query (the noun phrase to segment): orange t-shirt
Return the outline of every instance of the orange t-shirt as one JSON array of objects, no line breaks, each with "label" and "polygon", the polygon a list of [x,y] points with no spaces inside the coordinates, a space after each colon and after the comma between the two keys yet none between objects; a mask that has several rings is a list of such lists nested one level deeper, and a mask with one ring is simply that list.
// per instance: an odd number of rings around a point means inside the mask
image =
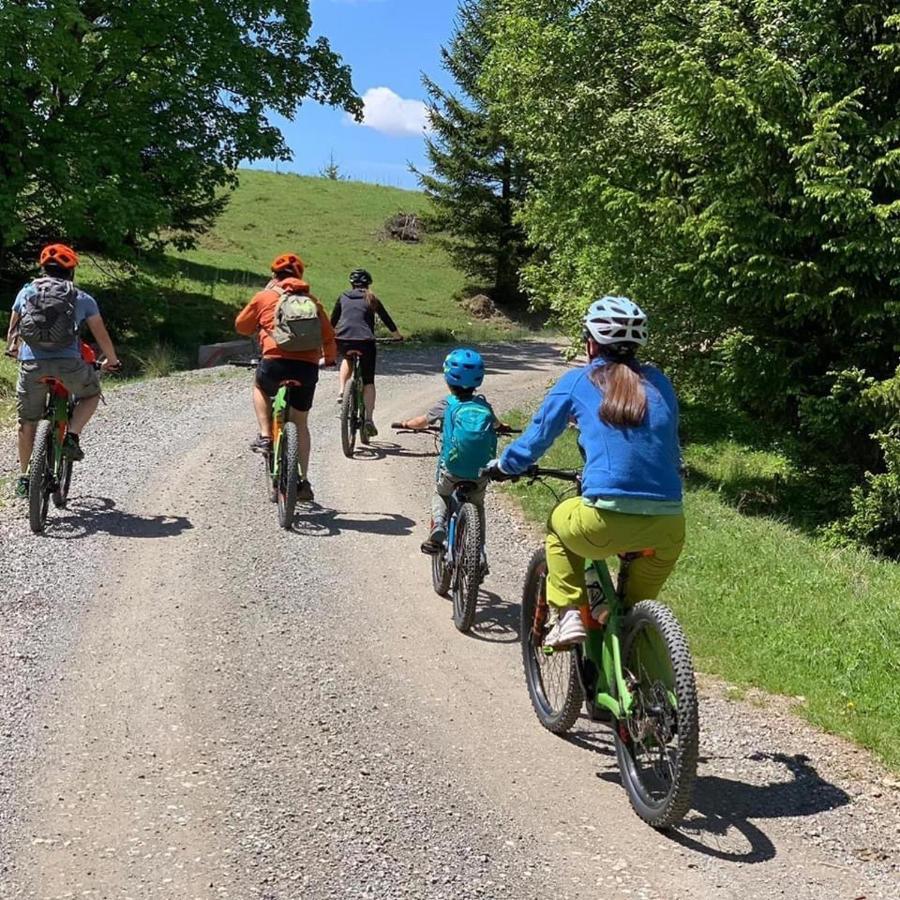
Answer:
[{"label": "orange t-shirt", "polygon": [[251,336],[259,331],[260,344],[263,357],[292,359],[317,363],[322,356],[329,365],[335,362],[337,354],[334,331],[329,319],[320,301],[309,292],[309,284],[298,279],[290,278],[277,283],[283,289],[308,295],[315,302],[322,331],[322,350],[290,352],[281,350],[271,335],[274,328],[275,311],[281,296],[270,288],[259,291],[238,315],[235,324],[236,329],[239,334]]}]

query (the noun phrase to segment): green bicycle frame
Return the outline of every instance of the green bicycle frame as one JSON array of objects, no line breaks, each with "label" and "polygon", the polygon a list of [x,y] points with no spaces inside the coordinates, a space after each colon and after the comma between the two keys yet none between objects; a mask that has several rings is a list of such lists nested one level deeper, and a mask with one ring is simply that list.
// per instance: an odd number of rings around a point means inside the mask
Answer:
[{"label": "green bicycle frame", "polygon": [[621,635],[625,612],[623,603],[614,586],[609,568],[604,560],[590,562],[598,578],[604,600],[610,611],[609,617],[603,629],[589,629],[583,651],[586,658],[593,662],[598,672],[597,692],[594,698],[596,705],[607,710],[616,718],[627,718],[631,713],[634,701],[625,679],[621,656]]},{"label": "green bicycle frame", "polygon": [[52,469],[51,473],[55,485],[58,482],[63,460],[63,445],[71,414],[71,401],[68,394],[61,395],[52,390],[48,398],[47,411],[45,416],[51,423]]},{"label": "green bicycle frame", "polygon": [[277,483],[280,473],[281,446],[284,432],[284,425],[287,421],[289,408],[288,399],[288,391],[286,386],[281,386],[276,393],[272,402],[272,415],[273,421],[278,423],[276,440],[274,444],[270,464],[270,472],[273,483]]}]

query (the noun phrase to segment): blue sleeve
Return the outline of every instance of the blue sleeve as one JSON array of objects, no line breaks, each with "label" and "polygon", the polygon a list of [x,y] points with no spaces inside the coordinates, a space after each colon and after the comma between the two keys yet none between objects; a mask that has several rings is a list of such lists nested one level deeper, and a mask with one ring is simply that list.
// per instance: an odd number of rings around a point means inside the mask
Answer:
[{"label": "blue sleeve", "polygon": [[78,310],[77,308],[78,318],[80,322],[92,317],[101,314],[96,300],[92,296],[83,291],[79,291],[77,299]]},{"label": "blue sleeve", "polygon": [[521,474],[537,462],[566,428],[570,417],[573,413],[572,392],[577,381],[583,373],[579,370],[565,374],[550,391],[523,435],[507,447],[500,459],[501,469],[510,474]]},{"label": "blue sleeve", "polygon": [[12,312],[21,313],[24,306],[24,302],[27,296],[29,295],[31,286],[27,285],[20,290],[15,299],[12,306]]}]

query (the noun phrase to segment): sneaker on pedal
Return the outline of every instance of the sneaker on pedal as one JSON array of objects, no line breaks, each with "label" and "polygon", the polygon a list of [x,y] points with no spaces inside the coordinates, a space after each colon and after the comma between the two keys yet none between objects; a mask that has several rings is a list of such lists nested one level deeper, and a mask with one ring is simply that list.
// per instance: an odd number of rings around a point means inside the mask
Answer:
[{"label": "sneaker on pedal", "polygon": [[373,419],[366,419],[364,427],[368,438],[372,438],[378,435],[378,430],[374,423]]},{"label": "sneaker on pedal", "polygon": [[82,461],[84,458],[84,451],[81,449],[78,437],[68,432],[64,439],[62,449],[64,455],[71,461]]},{"label": "sneaker on pedal", "polygon": [[300,502],[312,503],[314,500],[314,493],[310,483],[308,480],[304,479],[299,482],[297,496],[297,500]]},{"label": "sneaker on pedal", "polygon": [[251,442],[249,446],[252,451],[257,453],[266,454],[271,453],[273,446],[271,438],[266,437],[259,435],[255,440]]},{"label": "sneaker on pedal", "polygon": [[440,553],[446,539],[446,532],[443,526],[435,526],[432,530],[427,540],[422,543],[420,548],[422,552],[428,555],[434,555]]},{"label": "sneaker on pedal", "polygon": [[19,498],[28,498],[30,480],[28,475],[20,475],[16,483],[15,492],[15,496]]},{"label": "sneaker on pedal", "polygon": [[556,623],[544,639],[543,646],[558,649],[564,649],[582,643],[586,640],[586,632],[579,608],[566,608],[560,615]]}]

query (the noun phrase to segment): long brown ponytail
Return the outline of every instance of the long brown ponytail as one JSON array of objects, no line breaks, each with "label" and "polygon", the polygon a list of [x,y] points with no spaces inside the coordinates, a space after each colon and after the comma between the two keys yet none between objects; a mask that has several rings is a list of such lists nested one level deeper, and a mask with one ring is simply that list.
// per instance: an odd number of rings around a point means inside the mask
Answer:
[{"label": "long brown ponytail", "polygon": [[639,363],[635,358],[633,352],[630,348],[623,353],[609,352],[601,353],[606,360],[604,365],[594,368],[590,374],[591,382],[603,392],[603,400],[599,410],[600,419],[607,424],[617,427],[636,427],[643,423],[647,414],[647,398]]},{"label": "long brown ponytail", "polygon": [[367,289],[365,292],[365,298],[369,307],[372,312],[377,312],[380,306],[380,301],[372,290]]}]

